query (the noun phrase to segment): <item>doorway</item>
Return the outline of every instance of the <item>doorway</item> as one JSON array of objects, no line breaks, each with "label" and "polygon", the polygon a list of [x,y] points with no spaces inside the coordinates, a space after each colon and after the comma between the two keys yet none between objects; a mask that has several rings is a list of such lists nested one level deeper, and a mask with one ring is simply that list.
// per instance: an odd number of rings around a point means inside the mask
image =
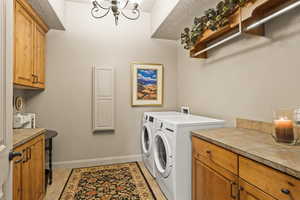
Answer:
[{"label": "doorway", "polygon": [[13,86],[12,82],[13,72],[13,11],[13,0],[0,0],[0,171],[1,169],[0,178],[0,199],[11,200],[12,198],[12,176],[11,165],[8,158],[9,153],[12,148],[12,136],[13,132],[12,127],[12,122],[13,108],[12,104],[13,94]]}]

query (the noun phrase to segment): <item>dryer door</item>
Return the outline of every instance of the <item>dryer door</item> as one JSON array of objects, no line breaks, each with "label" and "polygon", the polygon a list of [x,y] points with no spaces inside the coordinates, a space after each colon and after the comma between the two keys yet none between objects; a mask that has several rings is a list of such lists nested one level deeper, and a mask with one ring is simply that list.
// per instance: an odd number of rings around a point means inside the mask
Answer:
[{"label": "dryer door", "polygon": [[154,150],[154,158],[156,167],[159,173],[165,178],[167,178],[170,174],[172,167],[172,151],[168,141],[166,137],[163,132],[158,132],[155,137],[154,142],[155,147]]},{"label": "dryer door", "polygon": [[143,138],[141,138],[142,148],[143,154],[147,155],[148,156],[150,155],[152,146],[152,137],[153,139],[151,128],[148,123],[147,125],[147,123],[143,125],[141,137]]}]

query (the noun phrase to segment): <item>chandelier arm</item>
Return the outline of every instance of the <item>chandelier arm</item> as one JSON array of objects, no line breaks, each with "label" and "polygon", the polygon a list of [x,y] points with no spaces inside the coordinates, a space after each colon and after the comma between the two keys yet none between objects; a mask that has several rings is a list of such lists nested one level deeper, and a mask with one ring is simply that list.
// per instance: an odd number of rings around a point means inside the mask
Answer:
[{"label": "chandelier arm", "polygon": [[122,6],[124,7],[120,9],[125,9],[127,6],[129,2],[129,0],[126,0],[126,2],[124,6]]},{"label": "chandelier arm", "polygon": [[121,14],[125,17],[130,20],[135,20],[139,18],[140,16],[140,10],[138,9],[133,10],[136,11],[137,15],[136,17],[130,17],[123,13],[123,11],[121,11]]},{"label": "chandelier arm", "polygon": [[111,6],[107,7],[107,8],[103,6],[96,0],[93,1],[94,5],[96,5],[101,8],[105,10],[107,10],[111,9]]},{"label": "chandelier arm", "polygon": [[107,12],[100,16],[97,16],[94,14],[96,11],[95,12],[93,8],[91,11],[91,15],[95,18],[97,19],[102,18],[108,15],[108,14],[110,10],[111,9],[107,9],[106,8]]}]

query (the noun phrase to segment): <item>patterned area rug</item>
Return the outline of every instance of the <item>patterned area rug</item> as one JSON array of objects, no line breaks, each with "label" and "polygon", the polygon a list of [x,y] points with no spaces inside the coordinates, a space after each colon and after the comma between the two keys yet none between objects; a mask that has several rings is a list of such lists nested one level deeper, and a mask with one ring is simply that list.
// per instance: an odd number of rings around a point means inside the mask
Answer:
[{"label": "patterned area rug", "polygon": [[126,163],[124,164],[120,164],[100,166],[87,168],[83,168],[73,169],[63,191],[61,195],[60,200],[154,200],[155,198],[138,164],[139,163]]}]

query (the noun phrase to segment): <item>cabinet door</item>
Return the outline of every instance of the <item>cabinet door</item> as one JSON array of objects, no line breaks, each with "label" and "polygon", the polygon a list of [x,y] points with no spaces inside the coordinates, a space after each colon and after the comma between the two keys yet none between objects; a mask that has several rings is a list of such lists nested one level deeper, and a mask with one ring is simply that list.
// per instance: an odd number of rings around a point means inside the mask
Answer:
[{"label": "cabinet door", "polygon": [[34,39],[33,41],[34,33],[34,22],[32,18],[22,6],[16,1],[15,8],[15,40],[14,75],[14,83],[19,85],[26,86],[32,86],[33,76],[32,77],[33,71],[33,57]]},{"label": "cabinet door", "polygon": [[225,177],[217,172],[211,169],[193,157],[193,200],[233,200],[238,198],[237,191],[237,178],[233,173],[231,178]]},{"label": "cabinet door", "polygon": [[32,86],[39,88],[45,88],[45,39],[46,41],[45,33],[40,26],[36,24],[35,33],[35,48],[34,46],[35,51],[34,56],[35,56],[34,61],[35,59],[34,66],[34,80],[33,78],[34,85]]},{"label": "cabinet door", "polygon": [[34,144],[31,147],[31,158],[30,162],[31,170],[32,177],[31,188],[33,192],[33,200],[38,200],[42,199],[44,195],[45,181],[45,172],[44,165],[45,161],[44,156],[44,138],[40,137],[38,141]]},{"label": "cabinet door", "polygon": [[[22,172],[22,158],[18,157],[17,157],[13,159],[13,200],[19,200],[23,198],[21,198],[22,192],[22,178],[21,180]],[[17,148],[13,150],[16,152],[20,152],[22,153],[23,148]],[[22,156],[23,158],[23,155]]]},{"label": "cabinet door", "polygon": [[14,164],[13,179],[13,190],[14,200],[39,200],[43,199],[45,192],[45,163],[44,136],[40,136],[13,150],[15,151],[22,152],[23,156],[22,161],[18,164]]},{"label": "cabinet door", "polygon": [[21,175],[22,183],[22,200],[34,200],[33,195],[32,185],[33,175],[31,172],[31,167],[30,163],[31,157],[31,146],[24,144],[26,145],[24,154],[25,156],[23,160],[22,167]]},{"label": "cabinet door", "polygon": [[240,179],[239,181],[240,199],[241,200],[276,200],[276,199],[272,197],[255,187],[251,185],[244,181],[245,180]]}]

